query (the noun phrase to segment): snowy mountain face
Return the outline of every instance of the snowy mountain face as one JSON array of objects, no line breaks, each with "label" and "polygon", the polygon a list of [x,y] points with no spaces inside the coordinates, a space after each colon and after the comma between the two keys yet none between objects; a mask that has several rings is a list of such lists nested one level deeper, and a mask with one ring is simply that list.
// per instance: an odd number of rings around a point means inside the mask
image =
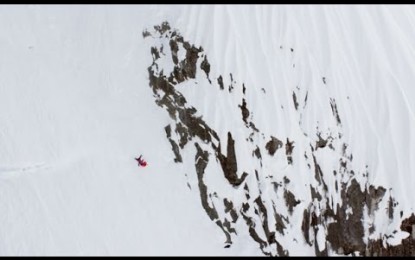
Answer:
[{"label": "snowy mountain face", "polygon": [[[165,6],[5,6],[0,8],[0,216],[0,255],[173,255],[350,256],[415,256],[415,203],[412,199],[415,145],[415,92],[414,41],[415,8],[411,6]],[[134,158],[142,154],[148,167],[138,167]]]},{"label": "snowy mountain face", "polygon": [[[307,105],[317,95],[306,86],[295,86],[292,90],[291,107],[286,109],[298,124],[299,134],[279,134],[278,125],[264,132],[256,122],[264,118],[263,111],[257,111],[257,104],[248,101],[254,96],[265,106],[269,104],[268,117],[283,117],[284,107],[278,108],[271,105],[275,100],[272,94],[267,94],[267,89],[240,83],[231,75],[212,75],[208,57],[202,46],[196,46],[182,37],[179,31],[170,27],[168,21],[155,26],[153,32],[143,31],[143,37],[153,41],[150,52],[154,61],[148,69],[150,83],[156,104],[167,111],[173,121],[165,127],[166,136],[171,144],[175,162],[184,164],[191,177],[189,188],[197,189],[204,210],[209,217],[224,233],[226,247],[230,247],[243,228],[266,256],[288,256],[298,250],[319,256],[338,255],[415,255],[415,245],[412,235],[401,235],[402,231],[410,233],[415,222],[415,214],[403,220],[403,211],[396,211],[397,202],[389,188],[370,184],[368,166],[363,170],[353,168],[353,154],[343,137],[342,122],[335,98],[325,93],[328,83],[323,75],[319,94],[326,97],[318,101],[323,108],[317,112],[323,114],[327,129],[308,129],[303,126],[305,118],[316,112]],[[231,126],[218,129],[209,125],[216,123],[214,118],[203,119],[209,109],[219,109],[223,120],[232,121]],[[293,56],[294,48],[280,46],[280,56]],[[385,232],[382,228],[382,223],[392,226],[397,218],[402,224]],[[204,96],[209,104],[198,103]],[[296,69],[294,63],[283,70]]]}]

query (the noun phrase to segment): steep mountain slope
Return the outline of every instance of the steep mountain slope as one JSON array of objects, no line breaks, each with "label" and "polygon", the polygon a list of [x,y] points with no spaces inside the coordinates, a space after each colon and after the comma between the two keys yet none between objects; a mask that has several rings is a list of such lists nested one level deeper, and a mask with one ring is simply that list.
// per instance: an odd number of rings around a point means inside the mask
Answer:
[{"label": "steep mountain slope", "polygon": [[[154,63],[149,67],[150,85],[153,89],[157,104],[167,110],[174,123],[165,127],[167,137],[171,143],[176,162],[183,163],[182,154],[195,153],[194,157],[187,159],[194,164],[201,201],[206,213],[224,232],[228,248],[232,242],[232,236],[237,236],[242,228],[240,223],[245,221],[246,229],[265,255],[287,255],[291,252],[310,253],[311,247],[316,255],[347,254],[375,255],[380,254],[414,255],[414,247],[411,229],[399,228],[400,222],[413,223],[412,217],[404,221],[404,207],[398,212],[395,208],[400,204],[392,195],[393,188],[373,185],[368,165],[354,166],[352,152],[344,138],[342,123],[335,96],[330,94],[330,86],[325,75],[321,75],[321,82],[306,82],[296,71],[294,47],[280,45],[278,50],[267,55],[279,62],[281,74],[290,77],[278,85],[258,88],[237,84],[231,72],[227,83],[226,76],[218,75],[212,76],[212,67],[202,46],[197,47],[185,39],[166,22],[154,27],[155,32],[143,31],[143,38],[150,37],[157,43],[150,48]],[[285,94],[287,100],[293,102],[287,107],[275,108],[281,94]],[[283,131],[287,124],[292,128],[282,136],[272,136]],[[253,106],[248,102],[250,89],[254,93]],[[257,125],[265,122],[270,129],[263,131]],[[297,69],[304,74],[310,74],[308,70],[297,65]],[[262,76],[255,85],[265,85]],[[271,113],[275,122],[264,119]],[[219,112],[224,116],[223,121],[217,120]],[[185,161],[186,171],[193,167]],[[220,171],[223,175],[222,184],[218,175]],[[409,236],[403,246],[401,239]],[[262,97],[261,103],[257,104],[257,97]],[[292,99],[289,95],[287,89],[292,90]],[[304,240],[298,241],[301,233]],[[267,89],[274,91],[267,95]],[[314,125],[315,129],[311,130],[309,125]],[[350,106],[346,101],[343,107]],[[216,105],[211,106],[212,99]],[[253,74],[251,69],[247,75]]]},{"label": "steep mountain slope", "polygon": [[[147,64],[152,61],[143,44],[141,32],[153,15],[157,14],[153,7],[138,6],[131,9],[119,6],[1,6],[0,11],[0,183],[0,255],[225,255],[237,252],[222,251],[221,233],[199,207],[198,197],[190,197],[185,178],[171,160],[168,141],[164,137],[164,126],[168,117],[154,105],[148,85]],[[150,165],[145,168],[138,168],[133,158],[141,153]],[[255,254],[255,249],[248,249],[248,254]]]},{"label": "steep mountain slope", "polygon": [[[415,96],[413,33],[415,9],[411,6],[125,6],[4,6],[0,8],[0,216],[0,255],[348,255],[414,255],[415,205],[411,195],[415,162],[411,159],[414,153],[415,106],[411,101]],[[138,168],[133,158],[141,153],[150,164],[145,168]]]}]

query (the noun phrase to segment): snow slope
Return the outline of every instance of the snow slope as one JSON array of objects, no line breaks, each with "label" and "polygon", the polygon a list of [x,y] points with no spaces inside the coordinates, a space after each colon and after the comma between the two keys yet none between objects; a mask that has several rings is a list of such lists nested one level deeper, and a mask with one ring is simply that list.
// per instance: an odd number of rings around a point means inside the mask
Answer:
[{"label": "snow slope", "polygon": [[[359,164],[367,164],[374,169],[371,181],[377,184],[392,186],[409,210],[414,208],[414,201],[408,201],[408,192],[404,190],[415,167],[414,162],[410,157],[414,148],[415,105],[411,101],[415,96],[415,92],[411,85],[415,78],[413,60],[415,54],[413,50],[414,35],[413,30],[415,9],[411,6],[379,5],[375,6],[353,5],[320,5],[316,6],[298,5],[281,5],[279,6],[188,6],[176,27],[181,29],[182,34],[197,45],[202,45],[214,64],[215,74],[232,73],[235,78],[249,86],[278,86],[278,103],[291,102],[287,85],[292,88],[298,85],[304,85],[308,88],[319,92],[322,77],[327,78],[328,86],[323,94],[335,97],[339,108],[343,113],[343,131]],[[279,50],[280,46],[294,49],[292,56],[283,61]],[[308,130],[314,130],[316,122],[321,118],[316,118],[303,126]],[[284,62],[295,64],[295,70],[281,69]],[[226,46],[219,48],[221,42]]]},{"label": "snow slope", "polygon": [[[265,137],[276,136],[283,141],[294,140],[293,163],[288,163],[282,150],[277,151],[278,161],[263,153],[262,166],[251,155],[252,147],[248,144],[236,148],[239,170],[253,171],[261,167],[263,173],[291,177],[287,188],[302,201],[293,212],[288,233],[277,238],[290,255],[315,255],[315,250],[300,239],[303,209],[310,198],[308,185],[319,187],[311,176],[302,152],[317,139],[317,130],[325,137],[341,133],[342,142],[347,143],[347,154],[353,154],[353,160],[347,161],[363,185],[365,172],[369,172],[367,183],[383,187],[398,202],[393,220],[380,217],[373,219],[377,234],[390,234],[414,211],[415,203],[410,195],[413,186],[415,131],[414,79],[413,52],[415,8],[411,6],[290,6],[286,5],[266,6],[169,6],[145,5],[129,6],[0,6],[0,224],[0,255],[263,255],[241,220],[234,223],[238,233],[230,248],[224,248],[225,235],[202,209],[194,165],[194,145],[182,149],[183,163],[176,163],[164,128],[173,121],[166,112],[155,105],[147,68],[153,63],[150,46],[164,43],[168,54],[168,42],[141,35],[143,31],[166,21],[190,42],[202,46],[211,66],[209,77],[214,84],[221,74],[227,87],[231,83],[230,72],[235,83],[235,94],[210,88],[205,73],[199,70],[196,78],[176,87],[223,141],[227,139],[227,130],[232,130],[237,145],[250,133],[241,120],[239,105],[244,97],[251,112],[250,119]],[[241,190],[233,190],[220,174],[220,165],[216,163],[207,165],[205,181],[211,190],[242,204]],[[338,154],[320,148],[315,153],[324,173],[338,167]],[[334,190],[335,177],[324,177],[335,202],[341,199]],[[273,201],[272,189],[264,179],[258,191],[269,195],[268,202]],[[133,158],[142,153],[150,166],[138,169]],[[315,234],[319,251],[325,250],[323,227]],[[397,244],[408,235],[399,231],[388,243]],[[335,101],[341,120],[340,125],[333,114],[331,99]],[[246,182],[256,186],[255,176],[250,174]],[[299,100],[300,110],[293,105],[293,92]],[[165,61],[163,68],[172,69],[174,64]],[[242,83],[246,86],[246,96],[241,93]],[[379,207],[382,212],[386,206],[386,199]],[[178,52],[179,59],[185,58],[184,52]],[[265,146],[258,134],[257,141]]]},{"label": "snow slope", "polygon": [[[1,97],[0,206],[2,228],[0,234],[0,255],[221,255],[221,235],[198,207],[198,200],[189,196],[184,176],[175,170],[175,166],[169,158],[168,142],[162,138],[165,115],[154,107],[147,83],[145,66],[150,57],[144,55],[141,32],[155,7],[136,7],[132,10],[124,7],[86,6],[2,6],[1,11]],[[141,153],[149,161],[149,168],[138,169],[133,158]],[[119,19],[126,14],[128,18]]]}]

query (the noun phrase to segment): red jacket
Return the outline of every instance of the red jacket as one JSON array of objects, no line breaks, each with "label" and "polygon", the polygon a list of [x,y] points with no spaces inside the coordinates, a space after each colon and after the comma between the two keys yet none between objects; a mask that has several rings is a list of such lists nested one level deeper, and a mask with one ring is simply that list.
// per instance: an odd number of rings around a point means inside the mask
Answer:
[{"label": "red jacket", "polygon": [[147,166],[147,162],[142,159],[141,160],[141,155],[139,158],[135,158],[136,161],[137,159],[138,165],[139,166],[143,166],[143,167]]}]

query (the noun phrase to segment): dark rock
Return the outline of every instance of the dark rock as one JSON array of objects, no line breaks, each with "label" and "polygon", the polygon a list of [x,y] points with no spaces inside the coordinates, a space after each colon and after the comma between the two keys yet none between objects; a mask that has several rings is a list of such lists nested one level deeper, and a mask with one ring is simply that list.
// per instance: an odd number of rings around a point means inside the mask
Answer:
[{"label": "dark rock", "polygon": [[271,140],[267,142],[267,143],[265,147],[268,151],[268,153],[272,156],[274,155],[277,150],[283,146],[283,142],[276,138],[272,136],[271,135]]}]

